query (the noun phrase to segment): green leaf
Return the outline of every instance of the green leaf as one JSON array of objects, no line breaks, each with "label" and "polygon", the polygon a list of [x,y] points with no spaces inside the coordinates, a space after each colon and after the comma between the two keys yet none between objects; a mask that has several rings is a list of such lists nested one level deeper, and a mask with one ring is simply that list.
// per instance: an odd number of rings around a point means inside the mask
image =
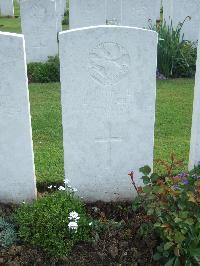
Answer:
[{"label": "green leaf", "polygon": [[160,189],[161,188],[157,185],[154,185],[152,189],[154,193],[159,193]]},{"label": "green leaf", "polygon": [[[188,216],[188,212],[186,211],[182,211],[179,216],[183,219],[186,219]],[[181,204],[181,209],[183,207]],[[184,205],[184,207],[185,207],[185,206]]]},{"label": "green leaf", "polygon": [[147,214],[150,215],[154,214],[154,209],[148,209]]},{"label": "green leaf", "polygon": [[149,186],[145,186],[143,189],[143,190],[145,193],[149,193],[151,191],[151,187]]},{"label": "green leaf", "polygon": [[177,217],[174,219],[175,223],[178,223],[182,221],[182,219],[178,217]]},{"label": "green leaf", "polygon": [[175,257],[174,259],[174,257],[170,259],[165,265],[166,266],[174,266]]},{"label": "green leaf", "polygon": [[184,241],[185,237],[184,235],[179,232],[176,232],[175,237],[176,244],[177,243],[182,243]]},{"label": "green leaf", "polygon": [[195,262],[196,262],[198,266],[200,266],[200,256],[194,256]]},{"label": "green leaf", "polygon": [[178,257],[175,259],[174,266],[180,266],[180,261]]},{"label": "green leaf", "polygon": [[200,257],[200,248],[195,248],[197,249],[190,249],[190,253],[193,257],[194,256]]},{"label": "green leaf", "polygon": [[158,252],[154,254],[153,259],[155,261],[159,261],[161,258],[160,252],[159,254]]},{"label": "green leaf", "polygon": [[140,168],[139,171],[145,175],[149,175],[151,172],[151,168],[147,165],[145,166]]},{"label": "green leaf", "polygon": [[164,250],[168,250],[175,244],[172,242],[167,242],[164,246]]},{"label": "green leaf", "polygon": [[185,266],[192,266],[192,264],[190,260],[186,260],[185,262]]},{"label": "green leaf", "polygon": [[194,224],[194,220],[191,218],[189,218],[185,220],[185,224],[186,223],[189,225],[193,225]]},{"label": "green leaf", "polygon": [[147,176],[143,176],[142,179],[143,179],[143,183],[146,185],[150,183],[150,178]]},{"label": "green leaf", "polygon": [[152,179],[150,180],[154,183],[155,182],[160,178],[158,174],[154,173],[153,173],[150,178]]}]

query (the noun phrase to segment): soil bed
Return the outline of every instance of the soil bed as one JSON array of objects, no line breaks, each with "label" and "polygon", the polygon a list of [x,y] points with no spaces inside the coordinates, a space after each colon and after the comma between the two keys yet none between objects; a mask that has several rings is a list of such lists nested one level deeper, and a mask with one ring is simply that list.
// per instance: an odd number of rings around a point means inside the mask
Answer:
[{"label": "soil bed", "polygon": [[[135,266],[144,265],[160,265],[152,262],[152,257],[153,251],[158,242],[156,238],[153,234],[142,238],[138,233],[141,224],[148,221],[149,218],[141,211],[137,213],[132,212],[130,203],[111,203],[95,202],[97,203],[87,204],[87,211],[93,218],[97,219],[106,224],[106,229],[104,232],[95,234],[95,239],[98,240],[94,243],[88,244],[81,243],[74,248],[70,256],[60,259],[52,257],[40,249],[23,243],[18,243],[7,249],[0,249],[0,265],[80,265],[86,265],[90,266],[97,265],[131,265]],[[17,207],[13,205],[6,205],[0,204],[0,216],[9,217]]]}]

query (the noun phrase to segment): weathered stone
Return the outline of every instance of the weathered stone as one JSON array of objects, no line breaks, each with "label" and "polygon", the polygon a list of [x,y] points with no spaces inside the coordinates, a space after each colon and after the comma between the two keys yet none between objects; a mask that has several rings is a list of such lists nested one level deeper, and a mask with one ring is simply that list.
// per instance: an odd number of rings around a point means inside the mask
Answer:
[{"label": "weathered stone", "polygon": [[98,26],[64,32],[60,33],[60,51],[62,99],[65,163],[65,175],[78,190],[79,195],[89,201],[101,200],[105,201],[118,200],[129,200],[133,198],[134,190],[127,174],[132,167],[135,171],[137,184],[141,185],[139,170],[141,166],[148,165],[152,166],[153,158],[154,129],[155,113],[157,33],[151,31],[128,27],[110,26]]},{"label": "weathered stone", "polygon": [[70,0],[70,8],[69,23],[70,29],[84,27],[100,25],[105,25],[106,21],[106,0]]},{"label": "weathered stone", "polygon": [[198,47],[198,54],[197,65],[196,74],[195,85],[194,96],[193,111],[192,128],[191,135],[190,152],[189,165],[189,169],[191,170],[196,166],[200,165],[200,114],[199,116],[200,108],[200,44]]},{"label": "weathered stone", "polygon": [[31,200],[36,197],[36,189],[34,168],[32,139],[28,90],[25,56],[25,43],[22,35],[5,33],[0,32],[0,60],[1,64],[0,79],[0,160],[0,201],[5,202],[19,202]]},{"label": "weathered stone", "polygon": [[107,0],[106,11],[106,20],[107,18],[106,24],[109,25],[121,25],[122,21],[122,0]]},{"label": "weathered stone", "polygon": [[20,3],[21,18],[22,32],[24,34],[26,45],[27,62],[42,62],[47,60],[49,56],[55,56],[58,52],[57,31],[58,33],[58,20],[56,10],[56,2],[53,0],[21,0]]},{"label": "weathered stone", "polygon": [[14,16],[14,9],[13,0],[0,0],[0,6],[1,16]]},{"label": "weathered stone", "polygon": [[160,4],[161,6],[160,0],[123,0],[122,3],[122,25],[137,27],[142,28],[148,28],[152,26],[150,25],[155,25],[158,18],[158,15],[160,11]]}]

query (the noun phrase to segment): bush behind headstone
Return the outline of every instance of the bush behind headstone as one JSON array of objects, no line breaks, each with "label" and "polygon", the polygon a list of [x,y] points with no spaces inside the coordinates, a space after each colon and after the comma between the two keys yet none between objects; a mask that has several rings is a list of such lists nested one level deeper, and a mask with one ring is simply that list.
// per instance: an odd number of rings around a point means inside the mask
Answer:
[{"label": "bush behind headstone", "polygon": [[29,63],[28,66],[28,77],[29,83],[40,83],[59,82],[60,80],[60,64],[58,56],[54,56],[56,57],[49,57],[48,61],[44,63]]}]

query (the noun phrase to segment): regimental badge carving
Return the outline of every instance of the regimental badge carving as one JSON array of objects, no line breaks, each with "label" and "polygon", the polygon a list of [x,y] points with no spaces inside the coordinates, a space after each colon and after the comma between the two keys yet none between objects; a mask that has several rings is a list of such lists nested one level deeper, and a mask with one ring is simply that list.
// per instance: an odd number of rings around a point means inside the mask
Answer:
[{"label": "regimental badge carving", "polygon": [[128,52],[124,47],[117,43],[111,42],[103,42],[105,43],[101,43],[91,50],[89,54],[89,71],[92,78],[98,83],[105,86],[108,85],[114,85],[121,81],[123,79],[129,74],[130,66],[131,62],[129,53]]},{"label": "regimental badge carving", "polygon": [[33,2],[30,7],[29,9],[31,10],[30,14],[29,15],[30,17],[43,18],[44,18],[46,13],[46,9],[45,6],[40,6],[42,5],[37,2]]}]

